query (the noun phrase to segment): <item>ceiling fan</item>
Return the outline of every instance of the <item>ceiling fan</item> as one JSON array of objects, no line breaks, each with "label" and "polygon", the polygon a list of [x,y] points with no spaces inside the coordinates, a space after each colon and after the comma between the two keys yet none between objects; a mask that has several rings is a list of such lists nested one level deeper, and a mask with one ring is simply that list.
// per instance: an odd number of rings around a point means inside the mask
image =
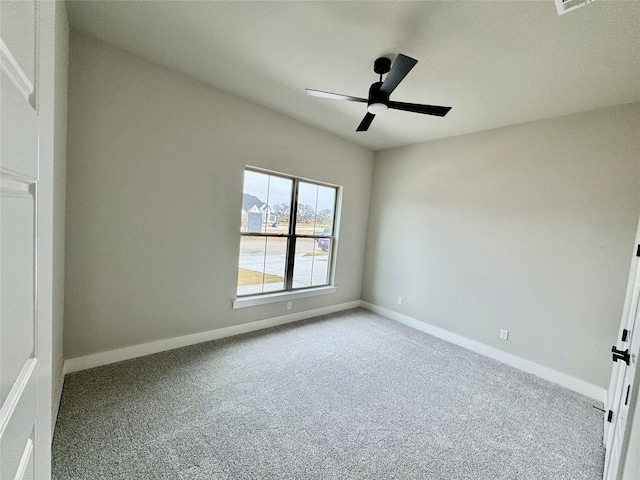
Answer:
[{"label": "ceiling fan", "polygon": [[[390,58],[381,57],[374,61],[374,72],[380,75],[380,81],[374,83],[370,86],[368,99],[357,97],[326,92],[306,88],[307,95],[330,99],[367,103],[367,113],[355,131],[367,131],[376,115],[385,112],[390,108],[393,109],[443,117],[450,111],[451,107],[418,104],[390,101],[390,95],[409,72],[416,64],[417,60],[399,53],[392,65]],[[382,79],[383,74],[387,74],[383,83]]]}]

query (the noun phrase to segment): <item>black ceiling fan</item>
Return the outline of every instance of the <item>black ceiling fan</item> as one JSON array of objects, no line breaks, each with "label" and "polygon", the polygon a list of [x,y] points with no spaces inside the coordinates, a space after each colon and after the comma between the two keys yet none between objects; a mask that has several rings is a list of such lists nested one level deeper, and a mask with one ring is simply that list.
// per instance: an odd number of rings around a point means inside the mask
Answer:
[{"label": "black ceiling fan", "polygon": [[[310,89],[306,89],[306,93],[311,96],[339,100],[367,103],[367,113],[358,127],[356,131],[367,131],[376,115],[385,112],[388,108],[443,117],[450,111],[452,107],[437,106],[390,101],[390,95],[409,72],[416,64],[417,60],[399,53],[392,65],[390,58],[378,58],[374,63],[374,72],[380,75],[380,81],[374,83],[370,86],[368,99],[332,93]],[[387,74],[383,83],[382,79],[383,74]]]}]

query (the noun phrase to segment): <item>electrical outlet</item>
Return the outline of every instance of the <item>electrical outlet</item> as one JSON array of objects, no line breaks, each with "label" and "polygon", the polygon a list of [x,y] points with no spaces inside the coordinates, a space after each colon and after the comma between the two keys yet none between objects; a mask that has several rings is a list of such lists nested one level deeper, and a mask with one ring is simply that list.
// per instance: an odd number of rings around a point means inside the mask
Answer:
[{"label": "electrical outlet", "polygon": [[500,332],[500,339],[504,340],[508,340],[509,332],[509,331],[505,329],[501,329]]},{"label": "electrical outlet", "polygon": [[290,301],[288,302],[287,303],[287,307],[286,305],[287,310],[290,310],[292,307],[292,302]]},{"label": "electrical outlet", "polygon": [[398,297],[397,300],[397,304],[400,305],[402,304],[403,300],[403,298],[402,297]]}]

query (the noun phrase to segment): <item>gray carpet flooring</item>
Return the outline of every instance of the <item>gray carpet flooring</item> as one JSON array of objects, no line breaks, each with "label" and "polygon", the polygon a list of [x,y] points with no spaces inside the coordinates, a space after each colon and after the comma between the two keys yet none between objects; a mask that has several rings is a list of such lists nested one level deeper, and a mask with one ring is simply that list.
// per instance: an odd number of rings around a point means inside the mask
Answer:
[{"label": "gray carpet flooring", "polygon": [[210,342],[72,374],[66,377],[53,446],[53,479],[461,479],[486,480],[601,479],[603,465],[602,418],[591,399],[361,309],[357,309],[249,334]]}]

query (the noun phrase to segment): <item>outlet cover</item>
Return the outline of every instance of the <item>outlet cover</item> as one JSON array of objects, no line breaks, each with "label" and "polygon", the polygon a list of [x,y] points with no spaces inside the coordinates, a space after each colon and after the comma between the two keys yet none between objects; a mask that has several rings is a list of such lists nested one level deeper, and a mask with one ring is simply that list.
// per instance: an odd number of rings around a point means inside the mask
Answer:
[{"label": "outlet cover", "polygon": [[292,303],[293,302],[289,301],[287,303],[287,310],[290,310],[292,307]]},{"label": "outlet cover", "polygon": [[503,340],[508,340],[509,332],[509,331],[505,329],[501,329],[500,332],[500,338]]},{"label": "outlet cover", "polygon": [[398,297],[397,300],[397,304],[400,305],[402,304],[403,300],[403,298],[402,297]]}]

